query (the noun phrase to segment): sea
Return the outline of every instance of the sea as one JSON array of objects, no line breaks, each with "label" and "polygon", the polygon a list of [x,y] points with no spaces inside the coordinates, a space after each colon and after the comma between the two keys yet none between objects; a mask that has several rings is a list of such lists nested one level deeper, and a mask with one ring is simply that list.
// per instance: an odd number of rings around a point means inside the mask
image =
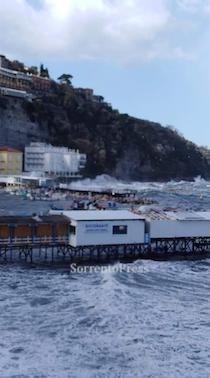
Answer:
[{"label": "sea", "polygon": [[[74,272],[68,267],[45,267],[15,264],[0,264],[0,378],[150,378],[210,378],[210,300],[209,296],[210,280],[210,259],[197,260],[165,261],[139,260],[122,266],[119,262],[113,265],[94,270],[88,269]],[[86,187],[107,187],[136,189],[141,197],[148,197],[157,201],[160,208],[174,207],[184,210],[210,210],[210,183],[198,177],[193,182],[142,183],[138,182],[128,183],[118,181],[108,176],[100,176],[93,180],[83,180],[77,184]],[[51,204],[47,202],[27,200],[7,193],[0,193],[0,215],[29,214],[47,210]]]}]

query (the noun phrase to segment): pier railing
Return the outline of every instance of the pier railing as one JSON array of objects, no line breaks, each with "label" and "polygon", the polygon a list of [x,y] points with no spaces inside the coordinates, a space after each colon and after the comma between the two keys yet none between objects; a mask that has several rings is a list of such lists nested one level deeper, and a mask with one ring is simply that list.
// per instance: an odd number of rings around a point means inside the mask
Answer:
[{"label": "pier railing", "polygon": [[61,236],[57,237],[49,236],[42,236],[38,237],[16,237],[0,238],[0,246],[11,245],[19,245],[38,244],[49,244],[53,243],[62,244],[62,243],[66,244],[70,241],[69,240],[68,236]]},{"label": "pier railing", "polygon": [[139,244],[104,245],[91,245],[74,247],[70,245],[67,235],[61,237],[46,237],[26,238],[0,239],[0,262],[15,261],[20,260],[32,262],[50,263],[59,261],[83,263],[88,261],[92,263],[109,262],[124,259],[130,261],[140,259],[168,259],[176,257],[187,258],[210,257],[210,238],[205,238],[201,237],[191,238],[157,239],[152,239],[149,243]]}]

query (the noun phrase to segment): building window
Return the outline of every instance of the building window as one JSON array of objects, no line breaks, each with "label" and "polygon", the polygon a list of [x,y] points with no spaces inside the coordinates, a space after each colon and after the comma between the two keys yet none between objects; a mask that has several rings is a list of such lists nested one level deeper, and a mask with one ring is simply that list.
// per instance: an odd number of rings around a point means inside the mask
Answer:
[{"label": "building window", "polygon": [[75,235],[76,233],[76,227],[71,225],[70,224],[69,232],[70,230],[70,234]]},{"label": "building window", "polygon": [[113,234],[127,234],[127,225],[115,225],[117,226],[113,226]]}]

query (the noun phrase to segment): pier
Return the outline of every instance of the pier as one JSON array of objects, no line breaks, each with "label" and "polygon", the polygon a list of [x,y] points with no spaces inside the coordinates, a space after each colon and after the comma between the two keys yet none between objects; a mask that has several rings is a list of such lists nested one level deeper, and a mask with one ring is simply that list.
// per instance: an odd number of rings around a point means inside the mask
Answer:
[{"label": "pier", "polygon": [[19,261],[35,264],[70,263],[104,263],[125,260],[133,261],[139,259],[152,259],[191,258],[210,256],[210,214],[206,212],[194,214],[167,214],[166,219],[154,220],[146,220],[143,216],[126,210],[84,211],[63,211],[51,210],[50,214],[41,216],[35,215],[30,217],[26,216],[10,216],[0,217],[0,263]]},{"label": "pier", "polygon": [[157,259],[188,258],[205,257],[210,256],[210,237],[208,238],[193,238],[171,239],[170,240],[162,239],[153,240],[150,244],[145,244],[106,245],[87,246],[73,247],[68,244],[68,241],[56,241],[24,242],[0,243],[0,263],[19,262],[24,262],[36,264],[71,263],[105,263],[117,261],[134,261],[138,259]]}]

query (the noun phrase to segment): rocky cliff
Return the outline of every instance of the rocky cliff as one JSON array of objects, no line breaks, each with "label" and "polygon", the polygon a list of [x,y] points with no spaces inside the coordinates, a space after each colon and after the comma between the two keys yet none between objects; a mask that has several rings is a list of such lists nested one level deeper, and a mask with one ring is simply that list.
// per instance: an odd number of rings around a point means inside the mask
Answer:
[{"label": "rocky cliff", "polygon": [[78,94],[71,85],[54,83],[52,92],[48,95],[30,102],[0,96],[0,143],[22,148],[31,141],[45,141],[57,145],[62,145],[78,149],[88,155],[88,161],[85,174],[89,176],[105,173],[122,179],[143,180],[190,179],[198,175],[206,178],[210,176],[210,164],[197,146],[185,139],[172,129],[163,127],[159,124],[131,117],[126,114],[121,114],[106,103],[95,103],[85,98],[82,94]]},{"label": "rocky cliff", "polygon": [[2,96],[0,99],[0,146],[7,145],[23,149],[26,144],[30,143],[30,141],[47,141],[49,138],[49,134],[46,128],[42,128],[38,122],[31,122],[29,115],[25,112],[24,107],[25,102],[20,99],[16,99]]}]

